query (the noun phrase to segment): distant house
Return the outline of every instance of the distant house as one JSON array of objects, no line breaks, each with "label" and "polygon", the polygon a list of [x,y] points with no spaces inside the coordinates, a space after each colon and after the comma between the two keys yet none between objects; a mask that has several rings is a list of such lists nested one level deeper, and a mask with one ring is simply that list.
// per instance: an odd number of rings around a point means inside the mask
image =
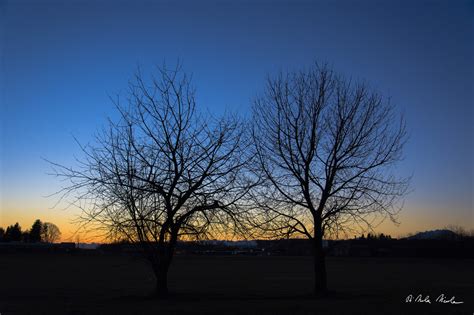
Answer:
[{"label": "distant house", "polygon": [[100,244],[94,243],[78,243],[76,246],[76,248],[80,249],[93,250],[98,248],[99,246],[100,248]]},{"label": "distant house", "polygon": [[71,250],[76,249],[76,244],[73,242],[62,242],[58,244],[58,248],[64,250]]}]

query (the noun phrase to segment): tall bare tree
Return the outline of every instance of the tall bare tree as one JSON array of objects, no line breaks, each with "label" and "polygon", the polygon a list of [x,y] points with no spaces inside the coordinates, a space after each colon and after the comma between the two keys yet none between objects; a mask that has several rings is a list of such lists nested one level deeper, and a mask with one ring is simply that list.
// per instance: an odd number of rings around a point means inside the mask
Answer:
[{"label": "tall bare tree", "polygon": [[326,66],[315,65],[308,70],[284,74],[268,79],[264,94],[256,99],[253,109],[253,141],[260,171],[266,183],[252,192],[259,213],[252,219],[264,232],[287,237],[297,235],[309,238],[314,245],[315,291],[319,296],[327,293],[327,285],[323,237],[333,236],[358,227],[372,227],[380,217],[388,217],[394,220],[399,209],[397,201],[406,193],[408,179],[394,176],[393,167],[400,159],[406,136],[404,120],[396,114],[392,105],[380,95],[372,91],[364,84],[347,81]]},{"label": "tall bare tree", "polygon": [[58,227],[54,224],[49,222],[44,222],[46,223],[42,223],[41,230],[41,241],[48,243],[53,243],[59,241],[60,237],[61,237],[61,233]]},{"label": "tall bare tree", "polygon": [[82,147],[85,157],[77,169],[55,164],[55,174],[67,179],[69,183],[60,193],[65,198],[73,198],[75,204],[83,209],[81,218],[86,222],[104,227],[111,238],[125,238],[132,242],[141,244],[156,276],[156,293],[161,296],[168,293],[167,274],[178,238],[200,238],[225,234],[226,238],[241,228],[239,202],[253,184],[243,171],[246,164],[246,148],[249,144],[244,135],[244,124],[232,115],[217,119],[202,116],[196,109],[195,92],[188,77],[178,67],[174,69],[158,68],[158,76],[146,81],[139,71],[130,85],[126,107],[116,100],[121,119],[117,122],[110,122],[108,128],[100,134],[94,144]]}]

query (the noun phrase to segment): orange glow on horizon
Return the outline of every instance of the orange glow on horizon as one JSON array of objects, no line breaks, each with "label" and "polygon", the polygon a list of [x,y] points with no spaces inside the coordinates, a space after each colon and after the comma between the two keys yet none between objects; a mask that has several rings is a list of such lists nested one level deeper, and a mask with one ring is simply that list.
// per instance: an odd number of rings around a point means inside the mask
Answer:
[{"label": "orange glow on horizon", "polygon": [[[3,200],[0,206],[0,227],[5,228],[18,222],[21,226],[23,231],[29,230],[36,219],[40,219],[43,222],[51,222],[58,226],[61,232],[61,242],[104,243],[111,242],[103,237],[100,233],[92,231],[78,230],[78,225],[73,222],[80,212],[76,209],[66,209],[60,207],[52,208],[45,203],[37,203],[37,206],[32,206],[31,201],[26,203],[22,207],[7,202]],[[388,220],[373,229],[375,233],[382,233],[397,238],[422,231],[445,228],[450,225],[463,227],[467,230],[474,229],[472,217],[463,218],[459,217],[455,218],[447,218],[446,212],[439,211],[435,212],[426,210],[420,207],[411,211],[407,208],[400,213],[399,220],[401,224],[397,226]],[[239,239],[234,237],[229,236],[216,238],[221,240],[230,239]],[[355,235],[348,235],[349,239]]]}]

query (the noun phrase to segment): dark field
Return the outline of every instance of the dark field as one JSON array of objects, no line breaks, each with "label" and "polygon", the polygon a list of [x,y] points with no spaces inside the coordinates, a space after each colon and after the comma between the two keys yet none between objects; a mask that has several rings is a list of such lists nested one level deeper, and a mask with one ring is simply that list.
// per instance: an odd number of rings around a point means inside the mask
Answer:
[{"label": "dark field", "polygon": [[[474,260],[441,260],[390,258],[327,258],[328,278],[331,295],[327,298],[315,300],[312,296],[312,257],[241,257],[177,256],[173,262],[169,278],[171,297],[167,300],[156,300],[150,296],[154,285],[153,277],[146,262],[140,259],[122,256],[69,254],[0,254],[1,281],[0,288],[0,315],[15,314],[192,314],[200,313],[221,314],[428,314],[474,314]],[[404,303],[408,294],[421,294],[430,296],[431,303]],[[457,301],[465,301],[459,305],[440,304],[434,301],[443,292],[448,299],[455,295]]]}]

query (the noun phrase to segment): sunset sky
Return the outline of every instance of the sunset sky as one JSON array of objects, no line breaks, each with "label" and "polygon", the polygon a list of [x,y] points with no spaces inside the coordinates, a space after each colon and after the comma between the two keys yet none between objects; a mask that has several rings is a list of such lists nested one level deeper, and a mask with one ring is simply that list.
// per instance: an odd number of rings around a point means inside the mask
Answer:
[{"label": "sunset sky", "polygon": [[337,71],[353,79],[364,80],[391,100],[405,116],[410,135],[399,170],[401,175],[413,175],[412,191],[407,197],[398,227],[387,221],[376,230],[398,236],[412,232],[458,225],[470,229],[474,228],[473,199],[474,155],[474,1],[262,1],[163,1],[0,1],[0,226],[5,227],[18,221],[24,229],[30,228],[35,218],[57,224],[63,233],[63,240],[69,240],[75,228],[70,222],[78,212],[74,209],[65,209],[64,203],[55,206],[58,197],[45,197],[59,190],[61,181],[46,174],[51,170],[44,158],[69,166],[75,166],[74,156],[81,156],[73,137],[86,144],[108,118],[117,116],[109,95],[125,95],[128,82],[138,65],[149,74],[155,65],[182,63],[185,71],[192,74],[199,106],[217,114],[229,110],[248,115],[253,97],[262,90],[265,76],[280,71],[300,69],[316,61],[328,62]]}]

